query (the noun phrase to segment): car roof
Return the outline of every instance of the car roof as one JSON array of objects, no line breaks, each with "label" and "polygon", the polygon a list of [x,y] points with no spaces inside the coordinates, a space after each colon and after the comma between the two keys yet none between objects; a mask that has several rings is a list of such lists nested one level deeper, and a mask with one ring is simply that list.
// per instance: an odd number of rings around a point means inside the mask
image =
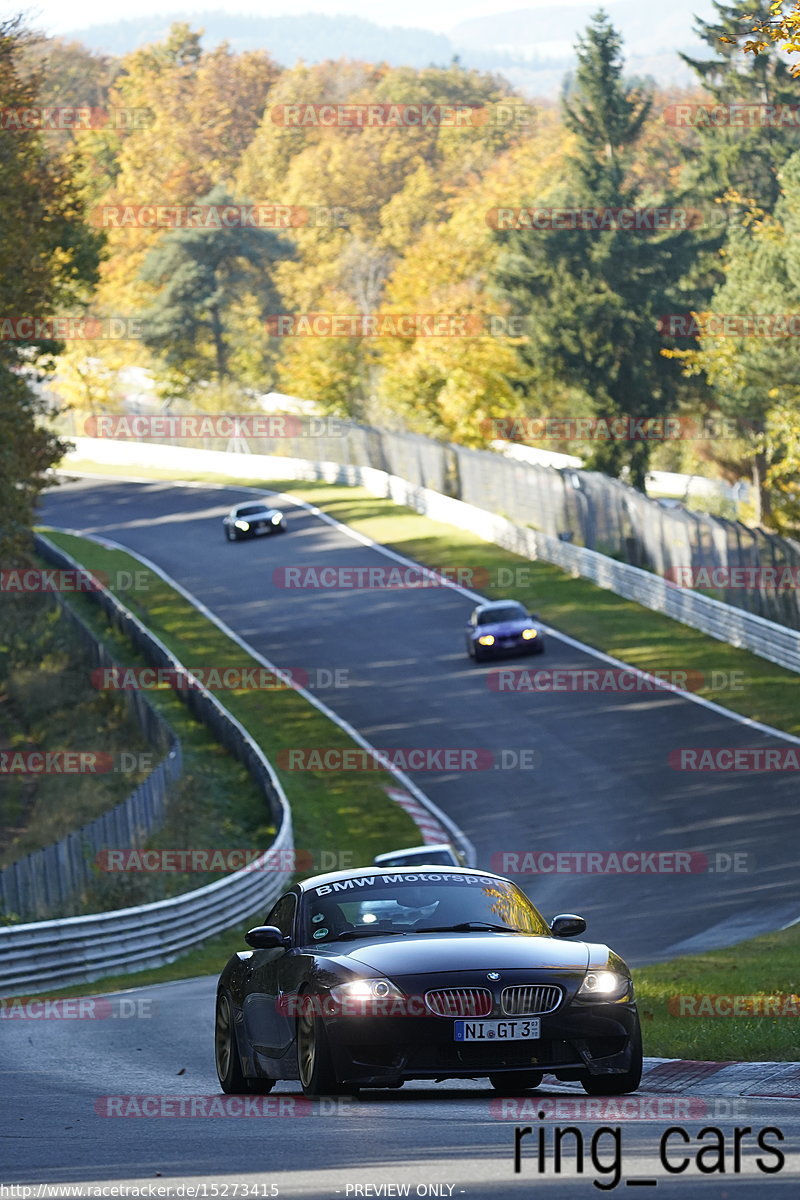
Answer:
[{"label": "car roof", "polygon": [[232,511],[238,511],[243,508],[248,507],[264,510],[272,509],[274,506],[267,501],[262,501],[254,498],[253,500],[243,501],[234,506]]},{"label": "car roof", "polygon": [[315,876],[302,880],[296,885],[302,892],[315,887],[353,878],[368,877],[383,874],[401,875],[406,874],[418,876],[422,867],[426,867],[425,874],[433,874],[460,875],[496,879],[502,882],[509,882],[506,878],[489,871],[450,865],[442,866],[434,864],[422,864],[417,866],[397,867],[385,867],[375,866],[328,873]]},{"label": "car roof", "polygon": [[481,610],[505,607],[511,605],[523,608],[525,607],[520,601],[509,598],[509,599],[489,601],[480,603],[477,607],[477,609]]},{"label": "car roof", "polygon": [[376,857],[381,858],[398,854],[417,853],[427,853],[445,850],[453,850],[452,844],[448,842],[441,842],[441,843],[417,845],[410,847],[406,847],[391,851]]}]

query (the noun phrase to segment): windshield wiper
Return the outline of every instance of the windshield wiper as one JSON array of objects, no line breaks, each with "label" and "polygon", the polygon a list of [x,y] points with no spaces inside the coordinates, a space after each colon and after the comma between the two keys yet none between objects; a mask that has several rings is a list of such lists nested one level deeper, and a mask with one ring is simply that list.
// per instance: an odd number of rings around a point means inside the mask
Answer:
[{"label": "windshield wiper", "polygon": [[481,931],[483,930],[492,931],[522,933],[524,931],[505,925],[501,925],[480,921],[467,921],[454,925],[421,928],[413,931],[417,933],[440,932]]}]

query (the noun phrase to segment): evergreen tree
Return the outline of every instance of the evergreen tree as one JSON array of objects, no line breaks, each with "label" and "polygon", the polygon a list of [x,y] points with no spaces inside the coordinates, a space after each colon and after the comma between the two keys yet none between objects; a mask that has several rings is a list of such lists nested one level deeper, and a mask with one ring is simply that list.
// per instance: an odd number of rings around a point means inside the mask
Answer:
[{"label": "evergreen tree", "polygon": [[798,90],[789,65],[776,53],[744,56],[736,43],[749,24],[742,17],[752,15],[755,20],[769,20],[772,6],[769,0],[752,0],[744,14],[742,4],[730,5],[714,0],[715,20],[696,20],[696,34],[709,46],[713,56],[704,60],[681,53],[681,58],[695,73],[704,90],[722,107],[737,104],[752,106],[743,126],[714,122],[698,126],[698,145],[691,154],[686,186],[700,199],[726,198],[725,206],[733,224],[749,206],[772,212],[779,198],[778,171],[791,154],[800,147],[800,126],[791,123],[781,124],[766,119],[769,106],[787,106],[787,110],[797,110]]},{"label": "evergreen tree", "polygon": [[[146,257],[140,274],[144,280],[160,287],[154,302],[143,315],[143,342],[171,368],[196,381],[212,376],[221,381],[229,376],[232,313],[235,307],[254,295],[263,318],[280,306],[272,277],[273,263],[292,256],[292,244],[268,228],[212,226],[208,228],[178,228],[165,235]],[[217,186],[197,202],[201,208],[235,203],[222,186]]]},{"label": "evergreen tree", "polygon": [[[515,313],[529,316],[529,333],[521,352],[526,364],[539,375],[547,371],[556,383],[581,390],[598,418],[664,418],[676,407],[681,381],[676,363],[660,354],[669,344],[659,331],[659,316],[698,307],[700,297],[687,295],[682,282],[696,252],[698,240],[690,228],[644,232],[612,227],[588,228],[518,231],[497,236],[508,238],[495,277],[496,287]],[[595,16],[578,46],[578,65],[572,90],[564,100],[565,118],[576,137],[577,149],[570,174],[571,194],[565,198],[565,208],[594,210],[599,218],[610,209],[636,207],[639,198],[628,178],[628,162],[649,110],[649,99],[624,84],[621,40],[602,11]],[[592,444],[586,465],[616,476],[627,466],[632,484],[643,490],[651,449],[647,441],[611,440]]]}]

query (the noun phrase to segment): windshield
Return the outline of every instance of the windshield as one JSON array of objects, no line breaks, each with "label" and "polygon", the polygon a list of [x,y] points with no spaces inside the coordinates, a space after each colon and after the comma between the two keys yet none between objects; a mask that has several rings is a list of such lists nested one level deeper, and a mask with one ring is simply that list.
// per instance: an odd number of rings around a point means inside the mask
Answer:
[{"label": "windshield", "polygon": [[242,517],[253,515],[267,511],[267,506],[263,504],[250,504],[248,505],[240,506],[235,511],[237,516]]},{"label": "windshield", "polygon": [[400,852],[395,856],[381,858],[380,864],[381,868],[410,865],[442,865],[446,866],[461,865],[452,851],[445,849],[432,851],[428,850],[413,852]]},{"label": "windshield", "polygon": [[477,616],[477,625],[493,624],[506,621],[519,620],[529,620],[529,615],[521,604],[510,604],[480,611]]},{"label": "windshield", "polygon": [[366,936],[387,936],[455,929],[460,927],[509,931],[545,936],[550,932],[543,918],[525,895],[510,883],[487,876],[457,876],[425,871],[401,876],[388,872],[345,880],[315,888],[305,894],[301,936],[305,944]]}]

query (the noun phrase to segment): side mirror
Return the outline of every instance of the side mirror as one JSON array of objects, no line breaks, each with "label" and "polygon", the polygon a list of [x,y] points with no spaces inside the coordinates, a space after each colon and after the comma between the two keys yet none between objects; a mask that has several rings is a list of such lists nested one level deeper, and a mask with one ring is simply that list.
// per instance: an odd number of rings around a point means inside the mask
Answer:
[{"label": "side mirror", "polygon": [[573,937],[582,934],[586,929],[586,921],[582,916],[571,914],[560,914],[555,916],[550,923],[550,929],[553,935],[557,937]]},{"label": "side mirror", "polygon": [[246,943],[254,949],[273,949],[286,946],[289,941],[276,926],[260,926],[249,930],[245,936]]},{"label": "side mirror", "polygon": [[531,620],[536,621],[540,621],[541,619],[540,615],[537,613],[529,613]]}]

